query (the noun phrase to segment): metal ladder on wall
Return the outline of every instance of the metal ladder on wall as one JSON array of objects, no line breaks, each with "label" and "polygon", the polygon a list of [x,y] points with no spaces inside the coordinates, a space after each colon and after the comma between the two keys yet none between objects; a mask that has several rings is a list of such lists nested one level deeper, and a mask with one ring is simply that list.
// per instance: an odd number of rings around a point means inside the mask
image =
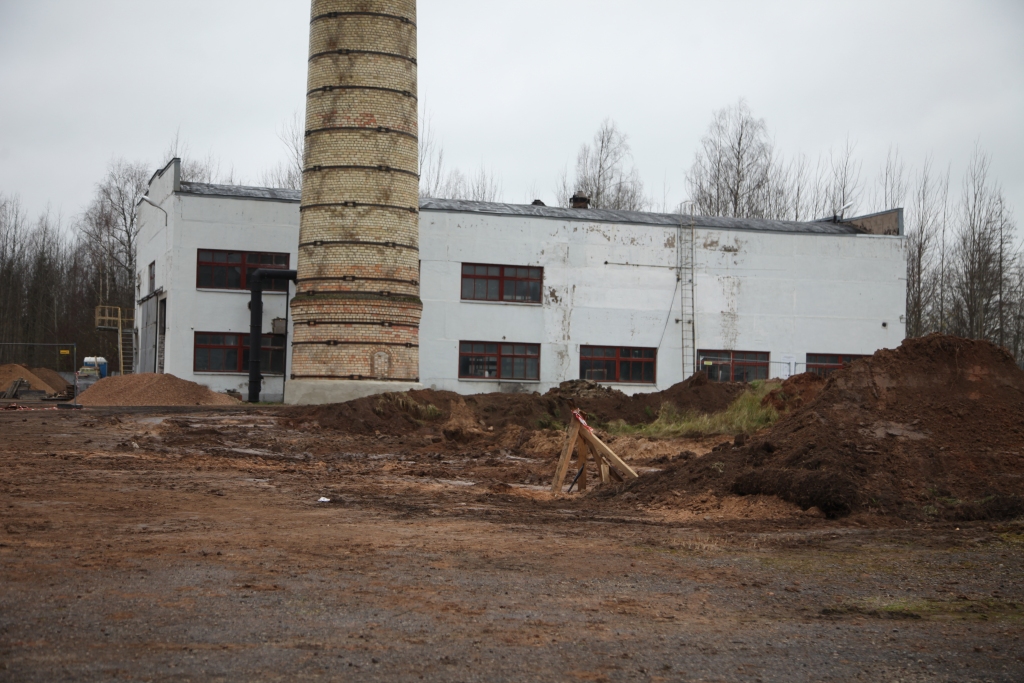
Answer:
[{"label": "metal ladder on wall", "polygon": [[678,322],[681,327],[681,347],[683,378],[688,378],[694,374],[697,368],[696,362],[696,329],[694,279],[695,245],[695,226],[691,218],[689,225],[683,223],[681,216],[676,238],[677,254],[677,278],[680,288],[681,316]]},{"label": "metal ladder on wall", "polygon": [[134,331],[131,324],[133,321],[129,320],[129,326],[120,330],[119,347],[121,362],[121,368],[122,374],[129,374],[133,373],[134,363]]},{"label": "metal ladder on wall", "polygon": [[96,329],[102,331],[115,331],[117,336],[119,359],[118,368],[121,374],[132,374],[134,365],[134,341],[133,318],[126,316],[120,307],[114,306],[101,305],[96,307],[95,312]]}]

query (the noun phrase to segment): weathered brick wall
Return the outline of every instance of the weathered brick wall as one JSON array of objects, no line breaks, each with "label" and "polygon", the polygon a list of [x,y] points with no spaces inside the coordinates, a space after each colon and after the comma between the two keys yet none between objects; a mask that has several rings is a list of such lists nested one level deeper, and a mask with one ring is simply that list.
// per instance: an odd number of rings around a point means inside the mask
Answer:
[{"label": "weathered brick wall", "polygon": [[422,307],[419,297],[416,0],[313,0],[307,96],[306,136],[296,296],[291,303],[294,323],[292,378],[418,380],[418,329]]}]

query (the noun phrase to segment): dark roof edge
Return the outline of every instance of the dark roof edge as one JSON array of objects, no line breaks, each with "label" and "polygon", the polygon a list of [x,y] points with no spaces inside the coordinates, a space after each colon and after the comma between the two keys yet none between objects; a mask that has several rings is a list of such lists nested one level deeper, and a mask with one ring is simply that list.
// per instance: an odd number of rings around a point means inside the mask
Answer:
[{"label": "dark roof edge", "polygon": [[[218,198],[240,199],[286,203],[300,203],[301,199],[300,191],[282,188],[204,183],[182,181],[178,193],[192,196]],[[293,194],[295,196],[287,196],[282,193]]]},{"label": "dark roof edge", "polygon": [[475,213],[484,215],[614,224],[651,225],[663,227],[698,227],[707,229],[773,233],[780,234],[811,234],[858,235],[863,233],[852,225],[830,222],[826,224],[815,222],[781,221],[762,219],[744,219],[688,215],[593,209],[573,209],[562,207],[546,207],[460,200],[441,200],[423,197],[420,201],[420,210],[444,213]]}]

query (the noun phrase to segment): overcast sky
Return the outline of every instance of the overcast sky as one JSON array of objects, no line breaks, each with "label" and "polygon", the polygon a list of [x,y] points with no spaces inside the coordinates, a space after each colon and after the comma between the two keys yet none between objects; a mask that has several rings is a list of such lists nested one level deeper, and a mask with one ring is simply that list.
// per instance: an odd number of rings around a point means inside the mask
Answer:
[{"label": "overcast sky", "polygon": [[[451,163],[469,173],[483,164],[502,180],[505,201],[520,202],[537,197],[553,203],[556,178],[605,118],[612,118],[630,137],[635,163],[655,199],[673,204],[685,198],[684,175],[713,111],[744,97],[755,115],[765,119],[782,153],[816,156],[850,138],[856,144],[865,181],[873,180],[891,144],[916,168],[931,154],[938,168],[951,164],[955,186],[976,142],[991,155],[993,168],[1020,220],[1024,210],[1024,1],[825,2],[537,1],[423,0],[418,6],[420,98]],[[156,169],[176,129],[196,156],[212,154],[247,183],[285,157],[276,132],[304,103],[309,16],[309,0],[176,0],[0,0],[0,194],[18,194],[31,215],[50,207],[70,219],[85,207],[107,164],[114,156],[143,161]]]}]

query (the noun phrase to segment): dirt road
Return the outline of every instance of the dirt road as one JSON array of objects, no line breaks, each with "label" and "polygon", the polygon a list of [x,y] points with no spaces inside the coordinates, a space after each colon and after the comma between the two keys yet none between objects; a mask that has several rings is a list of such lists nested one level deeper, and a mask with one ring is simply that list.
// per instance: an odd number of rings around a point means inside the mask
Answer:
[{"label": "dirt road", "polygon": [[773,499],[709,500],[703,509],[639,508],[634,501],[550,496],[539,479],[554,463],[502,453],[461,452],[429,438],[414,449],[400,439],[294,431],[270,408],[190,411],[103,409],[0,414],[0,681],[115,680],[622,681],[1019,681],[1024,679],[1024,526],[1018,523],[923,526],[859,517],[830,522]]}]

